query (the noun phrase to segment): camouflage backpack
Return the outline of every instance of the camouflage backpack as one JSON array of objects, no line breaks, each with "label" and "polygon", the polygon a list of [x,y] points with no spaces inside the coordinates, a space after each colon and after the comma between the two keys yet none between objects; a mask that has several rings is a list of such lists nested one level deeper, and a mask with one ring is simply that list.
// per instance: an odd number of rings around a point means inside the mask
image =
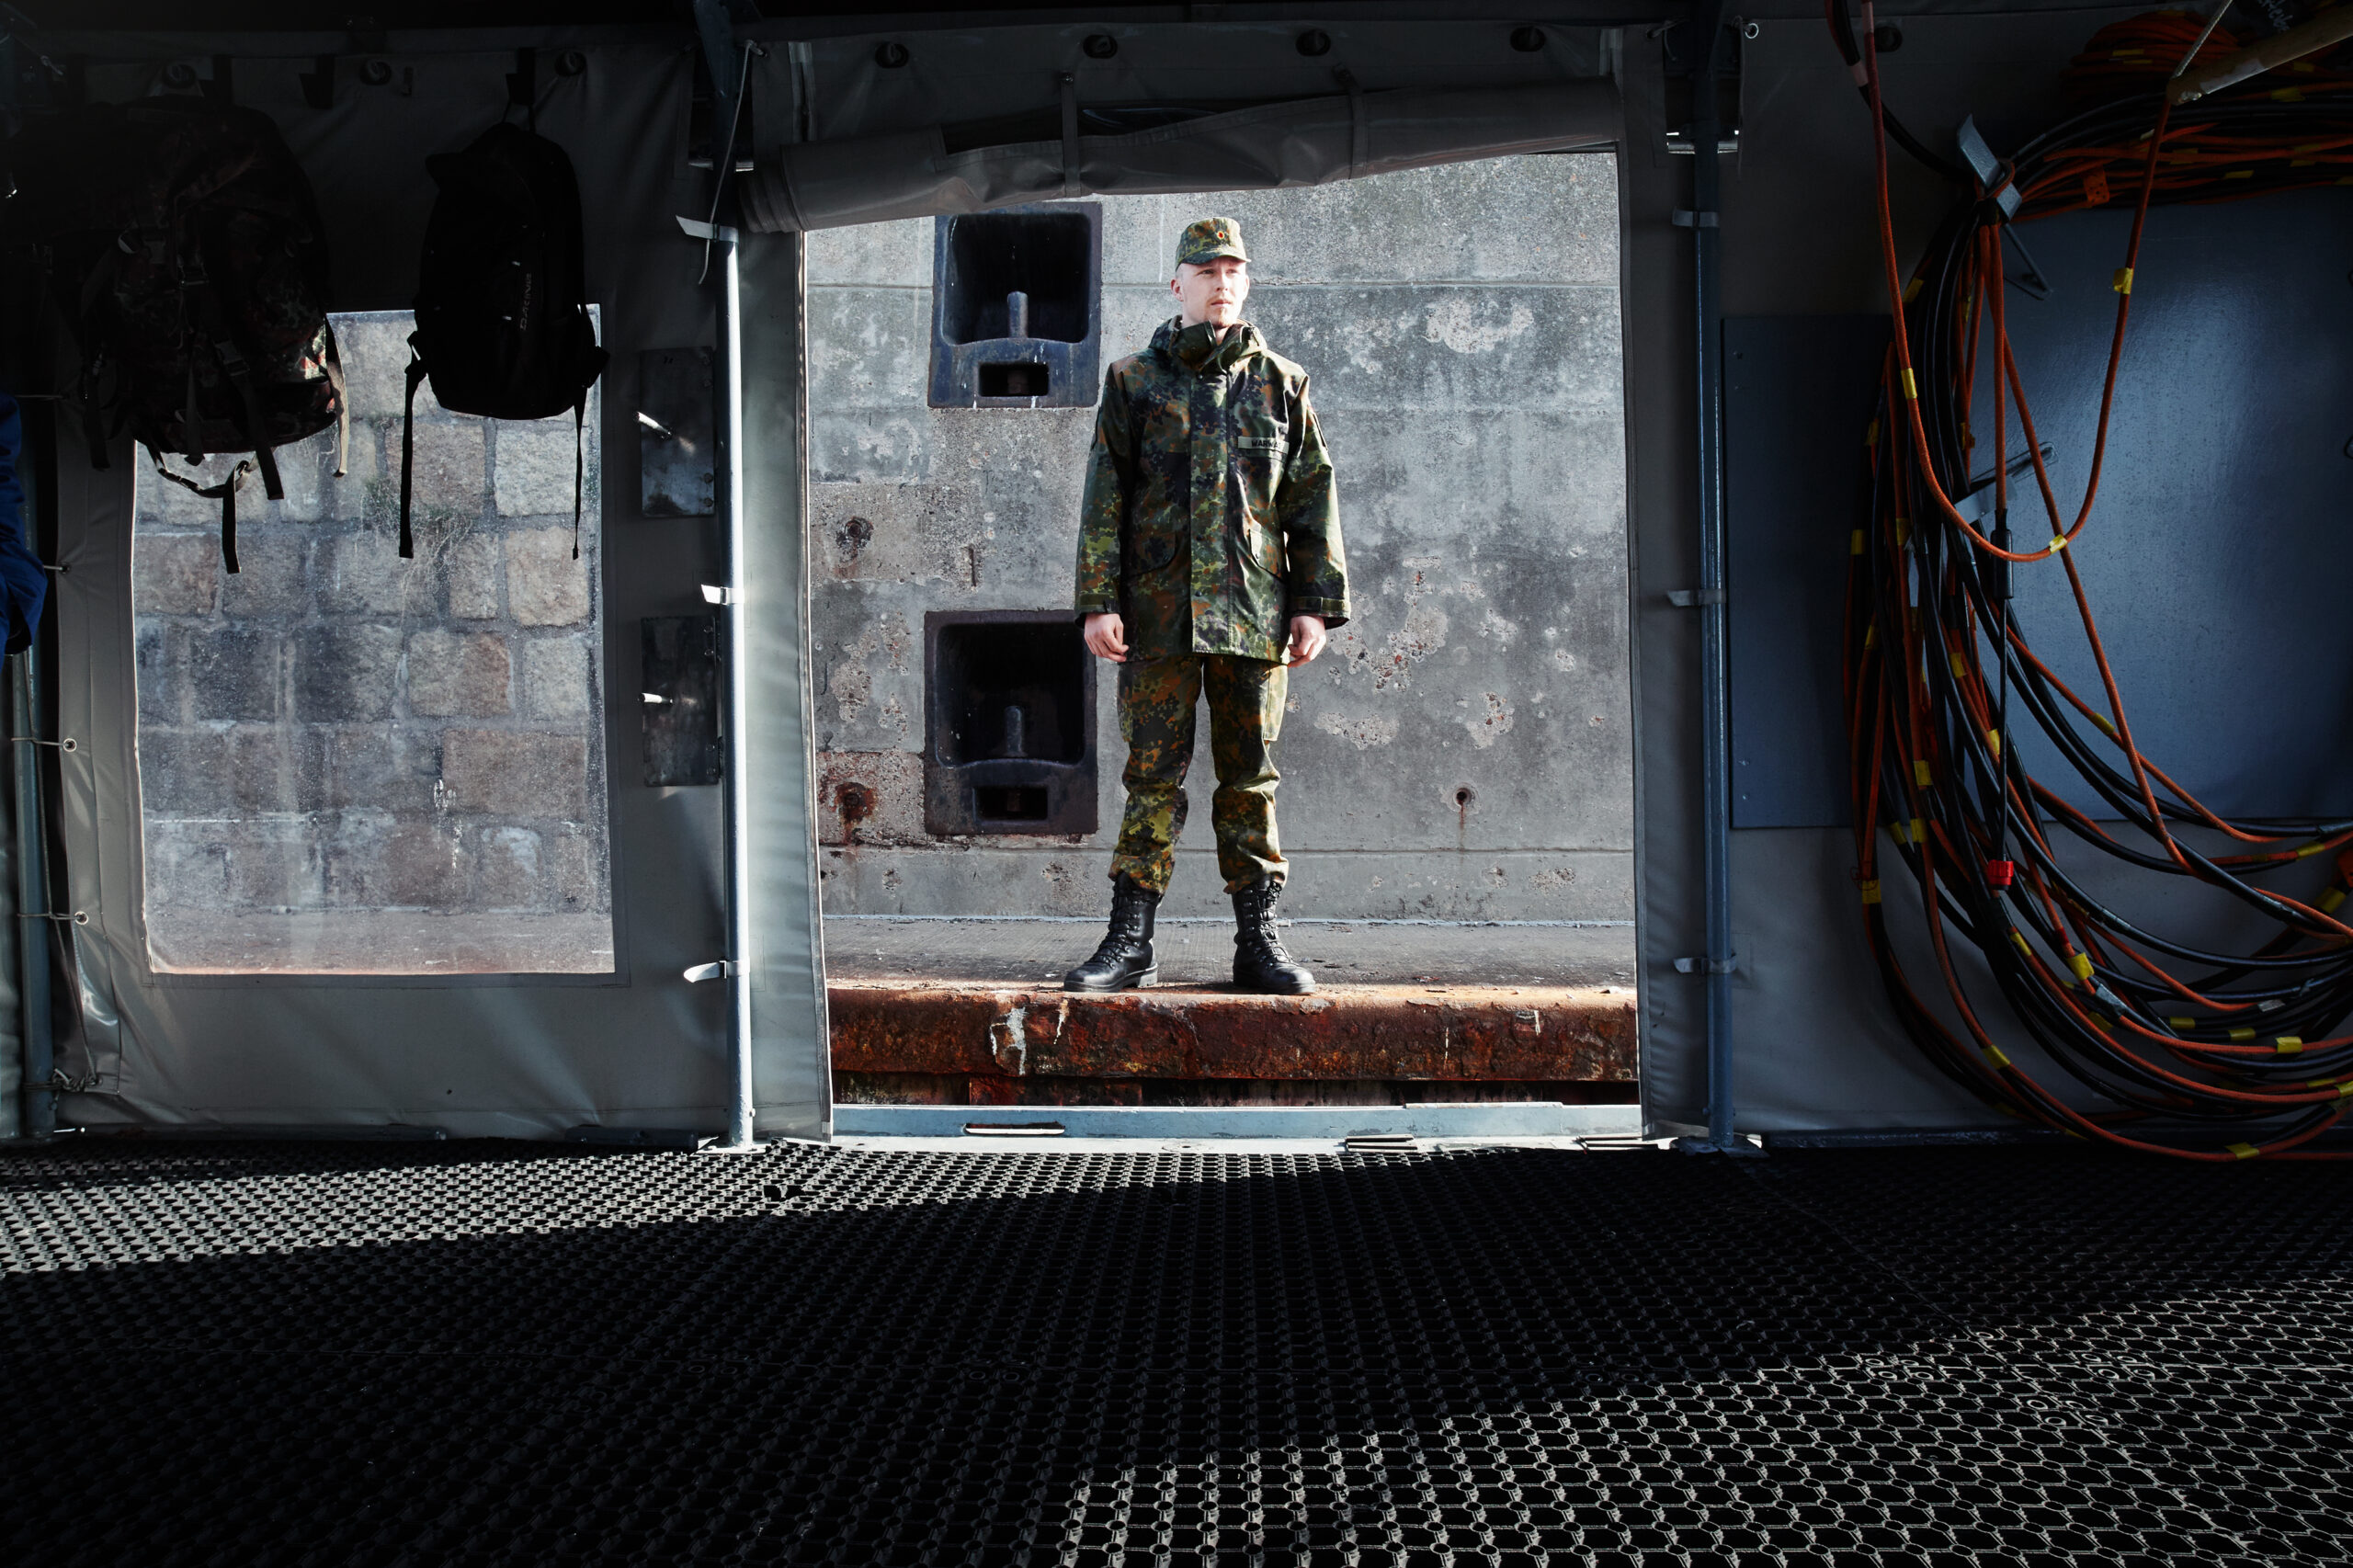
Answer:
[{"label": "camouflage backpack", "polygon": [[[55,392],[78,405],[94,467],[107,468],[109,438],[127,428],[165,477],[222,503],[222,551],[227,570],[235,573],[235,497],[245,477],[258,469],[269,499],[285,495],[273,449],[349,420],[335,345],[324,313],[327,253],[310,184],[267,116],[194,97],[158,97],[33,119],[1,150],[18,191],[6,206],[7,244],[30,269],[70,347]],[[216,452],[255,454],[208,488],[167,467],[165,452],[197,462]]]}]

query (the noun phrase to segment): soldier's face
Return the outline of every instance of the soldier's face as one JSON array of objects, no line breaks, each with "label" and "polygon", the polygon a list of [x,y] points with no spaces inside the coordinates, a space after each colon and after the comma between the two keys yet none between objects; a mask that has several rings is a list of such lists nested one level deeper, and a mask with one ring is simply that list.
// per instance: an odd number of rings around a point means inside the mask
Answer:
[{"label": "soldier's face", "polygon": [[1218,257],[1203,264],[1181,264],[1170,286],[1180,305],[1182,322],[1186,326],[1206,322],[1222,332],[1238,322],[1251,286],[1245,262],[1231,257]]}]

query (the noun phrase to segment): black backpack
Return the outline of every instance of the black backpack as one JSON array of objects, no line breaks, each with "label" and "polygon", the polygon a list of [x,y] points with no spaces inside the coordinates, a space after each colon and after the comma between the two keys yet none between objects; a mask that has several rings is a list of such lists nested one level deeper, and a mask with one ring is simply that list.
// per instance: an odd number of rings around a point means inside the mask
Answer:
[{"label": "black backpack", "polygon": [[410,558],[414,394],[428,375],[437,401],[452,412],[508,420],[539,419],[572,410],[575,422],[574,556],[576,560],[584,466],[580,446],[586,395],[609,358],[597,340],[586,306],[582,211],[574,167],[561,146],[520,126],[501,121],[460,153],[430,156],[426,165],[439,189],[426,226],[415,304],[402,462],[399,554]]},{"label": "black backpack", "polygon": [[[272,121],[264,114],[194,97],[161,97],[34,119],[4,150],[18,192],[4,210],[15,283],[39,291],[78,361],[54,390],[78,403],[94,467],[106,468],[108,437],[127,428],[165,478],[223,503],[223,562],[234,573],[236,490],[257,466],[271,500],[285,494],[272,449],[340,423],[347,443],[348,412],[335,341],[325,315],[326,247],[310,185]],[[199,462],[211,453],[255,453],[210,488],[165,466],[165,451]]]}]

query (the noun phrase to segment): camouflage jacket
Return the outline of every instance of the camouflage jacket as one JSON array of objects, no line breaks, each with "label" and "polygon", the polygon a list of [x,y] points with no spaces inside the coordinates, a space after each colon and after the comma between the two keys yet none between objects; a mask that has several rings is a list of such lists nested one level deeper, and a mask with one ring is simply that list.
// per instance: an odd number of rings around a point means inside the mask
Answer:
[{"label": "camouflage jacket", "polygon": [[1309,402],[1307,373],[1272,352],[1246,322],[1216,343],[1206,324],[1182,329],[1174,318],[1159,327],[1148,349],[1110,366],[1099,408],[1082,511],[1074,606],[1081,613],[1120,612],[1131,656],[1163,658],[1189,651],[1274,661],[1281,659],[1290,615],[1313,613],[1336,627],[1349,617],[1335,476]]}]

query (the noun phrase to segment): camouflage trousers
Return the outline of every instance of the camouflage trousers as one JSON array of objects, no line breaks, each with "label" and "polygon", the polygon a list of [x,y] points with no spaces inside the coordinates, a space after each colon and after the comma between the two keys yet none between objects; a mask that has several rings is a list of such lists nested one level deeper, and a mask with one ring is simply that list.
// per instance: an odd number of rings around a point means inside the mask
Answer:
[{"label": "camouflage trousers", "polygon": [[1123,776],[1127,803],[1111,869],[1158,893],[1165,891],[1173,870],[1173,846],[1185,823],[1188,802],[1183,787],[1193,752],[1197,699],[1207,688],[1211,752],[1217,786],[1212,798],[1212,817],[1221,871],[1231,892],[1267,876],[1279,880],[1287,874],[1276,826],[1274,795],[1279,780],[1273,756],[1287,698],[1288,672],[1285,665],[1228,655],[1189,653],[1167,658],[1130,658],[1119,667],[1119,715],[1129,755]]}]

